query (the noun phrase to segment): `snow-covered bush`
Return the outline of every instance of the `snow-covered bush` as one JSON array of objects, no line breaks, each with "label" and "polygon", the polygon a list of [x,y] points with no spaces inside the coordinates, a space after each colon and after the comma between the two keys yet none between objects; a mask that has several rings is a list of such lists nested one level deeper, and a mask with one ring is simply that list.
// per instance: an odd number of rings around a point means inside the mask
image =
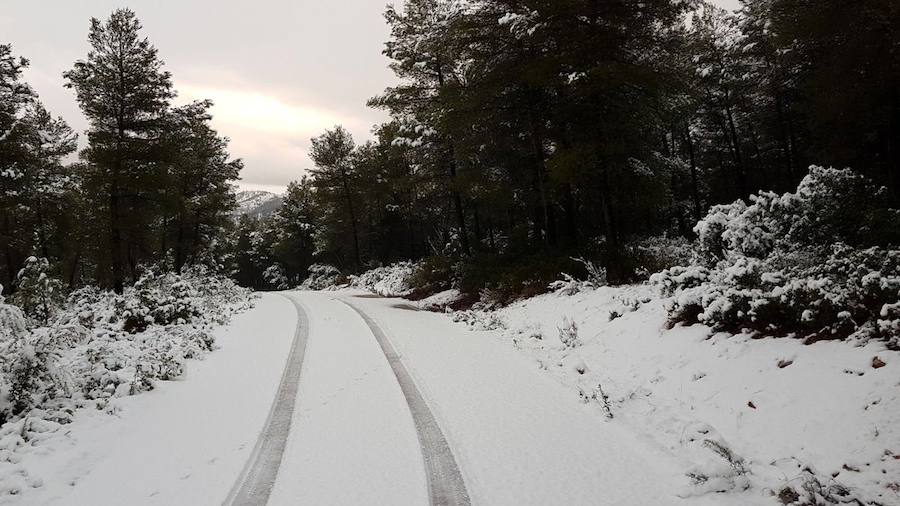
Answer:
[{"label": "snow-covered bush", "polygon": [[422,299],[434,294],[447,290],[453,287],[453,270],[454,266],[452,261],[449,257],[441,255],[431,255],[418,263],[408,282],[413,291],[410,297],[416,299]]},{"label": "snow-covered bush", "polygon": [[375,268],[357,276],[350,276],[350,286],[370,291],[383,296],[390,297],[402,296],[408,293],[412,288],[410,281],[417,269],[417,264],[410,262],[400,262],[387,266]]},{"label": "snow-covered bush", "polygon": [[589,260],[580,257],[571,259],[582,265],[586,274],[586,279],[577,279],[571,275],[566,273],[562,273],[563,278],[555,281],[548,285],[549,290],[559,295],[570,296],[583,291],[592,289],[607,285],[607,274],[606,269],[597,265]]},{"label": "snow-covered bush", "polygon": [[71,384],[66,373],[58,364],[60,353],[51,333],[45,331],[28,333],[17,339],[2,343],[2,361],[0,367],[4,377],[4,404],[0,410],[4,422],[10,415],[18,415],[49,400],[71,394]]},{"label": "snow-covered bush", "polygon": [[476,309],[469,309],[471,310],[456,311],[452,313],[451,317],[452,321],[465,324],[472,330],[489,330],[506,329],[506,323],[495,311]]},{"label": "snow-covered bush", "polygon": [[308,268],[309,275],[305,281],[300,285],[300,289],[305,290],[323,290],[336,285],[338,280],[341,275],[340,271],[334,266],[323,264],[314,264]]},{"label": "snow-covered bush", "polygon": [[671,323],[704,323],[717,330],[739,332],[747,330],[767,335],[793,335],[811,342],[827,339],[882,339],[892,347],[900,347],[900,251],[897,236],[900,231],[900,213],[887,207],[884,191],[853,171],[812,167],[795,192],[782,195],[764,192],[751,197],[749,205],[741,201],[728,205],[715,206],[695,228],[698,235],[697,254],[693,265],[669,268],[650,278],[668,295],[675,295],[670,307]]},{"label": "snow-covered bush", "polygon": [[16,306],[5,303],[5,299],[2,295],[3,285],[0,285],[0,341],[6,341],[16,339],[26,332],[26,318],[22,310]]},{"label": "snow-covered bush", "polygon": [[565,273],[562,273],[563,278],[555,281],[548,285],[548,289],[554,293],[565,296],[571,296],[594,287],[590,282],[576,279],[570,275]]},{"label": "snow-covered bush", "polygon": [[179,323],[187,323],[200,314],[199,300],[195,290],[190,282],[177,275],[171,274],[160,275],[148,270],[123,296],[116,298],[116,305],[124,320],[123,329],[132,333],[144,331],[151,324],[164,325]]},{"label": "snow-covered bush", "polygon": [[16,283],[16,292],[10,300],[24,311],[26,315],[43,323],[47,322],[63,298],[61,282],[51,276],[49,260],[32,256],[26,259],[24,267],[18,273]]},{"label": "snow-covered bush", "polygon": [[574,348],[581,345],[578,334],[578,327],[575,321],[567,317],[564,317],[560,326],[557,327],[560,341],[566,348]]},{"label": "snow-covered bush", "polygon": [[267,268],[263,273],[263,278],[266,282],[270,286],[276,290],[285,290],[290,288],[290,282],[284,269],[280,264],[276,263]]},{"label": "snow-covered bush", "polygon": [[675,266],[684,265],[690,262],[693,256],[692,244],[686,239],[682,237],[651,236],[626,245],[627,253],[631,258],[634,265],[635,274],[639,280],[645,280],[653,273]]},{"label": "snow-covered bush", "polygon": [[250,306],[250,293],[230,280],[213,275],[201,267],[191,267],[181,274],[148,272],[133,286],[120,295],[90,287],[75,290],[56,310],[45,324],[27,318],[18,307],[6,304],[0,299],[0,423],[13,422],[30,416],[62,423],[69,418],[74,407],[106,402],[109,397],[129,395],[153,388],[155,380],[171,380],[184,374],[186,359],[198,358],[213,348],[212,324],[223,323],[234,313]]}]

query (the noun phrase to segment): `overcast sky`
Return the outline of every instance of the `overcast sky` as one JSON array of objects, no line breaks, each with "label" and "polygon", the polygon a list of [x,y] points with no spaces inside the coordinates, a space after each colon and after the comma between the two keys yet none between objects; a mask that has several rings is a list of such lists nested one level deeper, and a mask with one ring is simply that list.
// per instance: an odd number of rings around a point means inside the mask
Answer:
[{"label": "overcast sky", "polygon": [[[389,32],[382,16],[386,0],[255,0],[251,2],[232,0],[5,0],[0,20],[0,43],[13,43],[13,52],[32,61],[26,77],[49,110],[63,117],[80,133],[88,126],[77,106],[73,91],[64,88],[61,74],[88,53],[87,35],[90,17],[106,18],[113,9],[126,6],[135,10],[144,27],[143,32],[158,49],[174,79],[179,104],[202,98],[214,99],[214,126],[231,140],[230,153],[245,160],[241,188],[280,191],[291,180],[298,179],[311,164],[306,154],[310,138],[339,123],[347,127],[359,142],[369,138],[371,126],[387,119],[385,113],[366,108],[365,101],[394,82],[385,57],[380,53]],[[725,8],[735,8],[739,0],[717,0]]]}]

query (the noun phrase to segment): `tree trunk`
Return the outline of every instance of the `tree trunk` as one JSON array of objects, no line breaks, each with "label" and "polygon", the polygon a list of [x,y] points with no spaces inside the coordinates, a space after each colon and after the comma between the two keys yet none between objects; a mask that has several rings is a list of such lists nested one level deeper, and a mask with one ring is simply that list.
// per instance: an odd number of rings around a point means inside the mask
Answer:
[{"label": "tree trunk", "polygon": [[736,166],[737,181],[741,199],[748,195],[748,189],[745,177],[745,172],[742,154],[741,155],[740,140],[738,136],[731,106],[729,102],[729,96],[726,92],[726,98],[725,109],[729,136],[733,151],[734,159]]},{"label": "tree trunk", "polygon": [[112,283],[115,293],[120,294],[124,291],[124,262],[122,257],[123,253],[123,243],[119,220],[119,205],[118,186],[114,185],[110,192],[108,199],[110,227],[109,232],[112,275]]},{"label": "tree trunk", "polygon": [[76,251],[71,264],[68,280],[68,285],[70,290],[74,290],[76,285],[77,273],[79,269],[82,253],[82,249],[79,247]]},{"label": "tree trunk", "polygon": [[785,107],[781,93],[776,90],[775,97],[779,140],[782,145],[783,155],[785,159],[786,177],[784,178],[786,183],[782,190],[790,190],[795,183],[794,170],[795,165],[793,149],[788,135],[788,131]]},{"label": "tree trunk", "polygon": [[543,137],[540,131],[536,114],[533,109],[529,109],[529,120],[531,129],[532,147],[534,159],[536,188],[537,187],[540,205],[540,214],[543,227],[543,238],[546,245],[555,247],[556,243],[555,231],[552,226],[545,181],[546,170],[544,159]]},{"label": "tree trunk", "polygon": [[571,246],[577,246],[579,242],[577,223],[576,208],[573,186],[570,182],[565,185],[564,198],[564,207],[567,232]]},{"label": "tree trunk", "polygon": [[[468,256],[470,253],[465,216],[461,195],[456,185],[457,175],[457,166],[455,149],[452,137],[448,135],[446,140],[448,156],[448,170],[451,182],[451,197],[455,212],[463,253]],[[439,91],[443,89],[445,81],[442,65],[439,60],[436,64],[437,75],[438,77]]]},{"label": "tree trunk", "polygon": [[473,220],[474,228],[475,240],[474,251],[481,251],[482,237],[482,233],[479,214],[478,209],[478,205],[474,204],[472,207],[473,211]]},{"label": "tree trunk", "polygon": [[356,213],[349,187],[348,177],[343,167],[341,169],[341,176],[344,193],[351,219],[351,227],[353,238],[355,265],[358,270],[362,266],[358,233],[358,227]]},{"label": "tree trunk", "polygon": [[[8,241],[4,248],[4,254],[8,279],[8,284],[4,287],[11,292],[13,290],[16,277],[16,272],[17,270],[11,245]],[[4,213],[4,235],[11,239],[11,225],[8,214]]]},{"label": "tree trunk", "polygon": [[181,214],[178,219],[175,245],[174,268],[176,272],[180,273],[185,262],[184,243],[184,221],[183,214]]},{"label": "tree trunk", "polygon": [[115,161],[113,165],[108,199],[110,226],[110,239],[112,278],[112,283],[115,293],[120,294],[124,292],[124,275],[123,242],[120,219],[120,179],[124,166],[124,143],[126,138],[124,120],[125,106],[123,102],[125,94],[124,65],[121,54],[125,52],[120,43],[118,65],[118,80],[120,96],[116,119],[117,131]]},{"label": "tree trunk", "polygon": [[895,87],[894,97],[891,117],[890,122],[890,132],[888,144],[888,168],[891,193],[895,204],[900,204],[900,91]]},{"label": "tree trunk", "polygon": [[691,185],[692,201],[695,221],[699,221],[701,219],[702,211],[699,197],[698,180],[698,174],[695,149],[689,125],[685,122],[684,137],[688,150],[690,162],[691,180]]}]

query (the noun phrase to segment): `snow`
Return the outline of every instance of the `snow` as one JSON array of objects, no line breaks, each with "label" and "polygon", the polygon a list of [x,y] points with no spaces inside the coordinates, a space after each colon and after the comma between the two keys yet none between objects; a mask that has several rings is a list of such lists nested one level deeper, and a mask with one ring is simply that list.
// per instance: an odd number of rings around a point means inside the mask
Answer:
[{"label": "snow", "polygon": [[358,504],[415,505],[428,503],[424,470],[411,415],[387,361],[365,324],[350,308],[327,294],[304,293],[296,295],[310,314],[310,332],[298,398],[299,402],[276,486],[269,501],[270,505],[318,504],[353,505]]},{"label": "snow", "polygon": [[277,210],[281,203],[282,197],[273,193],[264,191],[241,191],[236,194],[236,202],[237,206],[232,216],[238,217],[245,215],[257,218],[266,216]]},{"label": "snow", "polygon": [[462,293],[457,289],[449,289],[434,294],[416,302],[416,307],[427,310],[436,311],[443,311],[448,306],[459,300],[462,296]]},{"label": "snow", "polygon": [[40,480],[43,486],[23,489],[22,493],[0,497],[0,504],[123,504],[136,505],[220,504],[243,467],[268,413],[293,336],[295,313],[290,301],[276,295],[264,295],[251,311],[234,317],[231,324],[216,331],[215,336],[221,348],[201,361],[189,361],[185,380],[160,383],[155,390],[136,396],[113,399],[105,411],[79,411],[73,422],[54,435],[52,440],[22,454],[20,464],[34,480]]},{"label": "snow", "polygon": [[[852,497],[885,505],[900,504],[897,481],[900,474],[900,354],[875,341],[858,347],[838,340],[807,345],[796,339],[753,339],[744,335],[713,334],[706,326],[666,328],[666,301],[651,286],[595,287],[538,296],[496,311],[470,311],[445,314],[421,310],[458,297],[450,290],[416,305],[352,289],[286,293],[301,302],[309,317],[309,334],[292,427],[269,504],[425,504],[428,498],[424,463],[410,409],[384,355],[366,323],[340,300],[348,300],[376,321],[398,353],[450,445],[474,505],[557,504],[769,505],[787,487],[798,493]],[[187,375],[139,396],[112,398],[104,410],[79,410],[64,432],[38,418],[23,419],[34,439],[28,451],[21,451],[9,480],[18,480],[19,494],[0,496],[0,504],[220,504],[244,467],[272,403],[294,332],[297,312],[280,294],[264,294],[254,308],[214,332],[220,348],[203,360],[186,362]]]},{"label": "snow", "polygon": [[375,268],[357,276],[350,276],[349,286],[360,289],[367,290],[382,296],[390,297],[403,296],[411,290],[408,281],[413,274],[417,267],[417,264],[410,262],[400,262],[387,266]]},{"label": "snow", "polygon": [[[685,480],[673,456],[622,423],[608,423],[600,406],[582,403],[572,389],[539,371],[534,361],[525,358],[506,342],[453,323],[441,314],[411,310],[396,299],[356,297],[353,301],[371,315],[389,336],[430,404],[457,458],[474,504],[496,505],[549,504],[586,505],[607,504],[683,504],[676,492]],[[691,504],[722,504],[716,499],[700,498]]]},{"label": "snow", "polygon": [[[551,294],[524,301],[481,318],[503,321],[507,328],[493,332],[519,349],[575,396],[601,386],[610,400],[615,422],[677,456],[682,473],[707,477],[706,482],[683,486],[680,494],[687,497],[723,490],[733,491],[733,495],[717,496],[721,504],[772,504],[772,496],[788,485],[801,493],[805,482],[815,477],[824,487],[844,486],[862,500],[876,500],[883,504],[900,504],[900,459],[900,353],[886,350],[884,344],[852,345],[845,342],[822,342],[807,346],[794,339],[754,339],[720,333],[711,335],[709,328],[699,325],[665,330],[665,304],[649,286],[605,287],[568,296]],[[573,349],[560,342],[559,329],[567,319],[577,324],[580,345]],[[743,460],[747,473],[742,475],[706,441],[721,445]],[[872,366],[874,356],[887,363],[877,370]]]}]

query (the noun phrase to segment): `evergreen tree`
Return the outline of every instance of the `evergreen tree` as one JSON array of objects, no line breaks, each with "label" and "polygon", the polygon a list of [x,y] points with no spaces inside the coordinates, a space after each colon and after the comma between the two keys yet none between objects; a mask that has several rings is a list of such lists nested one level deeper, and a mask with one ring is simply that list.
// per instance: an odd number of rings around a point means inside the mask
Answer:
[{"label": "evergreen tree", "polygon": [[316,195],[322,205],[323,225],[332,235],[322,238],[322,248],[340,258],[348,256],[343,250],[343,237],[349,237],[352,249],[349,253],[355,267],[359,269],[362,265],[360,246],[359,203],[359,189],[353,165],[353,156],[355,144],[350,133],[340,125],[313,139],[310,155],[315,165],[314,169],[310,170],[316,190]]},{"label": "evergreen tree", "polygon": [[291,182],[288,186],[283,198],[282,205],[272,218],[273,226],[277,232],[277,237],[272,247],[274,256],[282,267],[290,284],[297,285],[306,277],[308,268],[313,264],[316,251],[314,232],[316,227],[316,216],[314,190],[311,180],[306,177],[297,182]]},{"label": "evergreen tree", "polygon": [[122,291],[126,277],[126,267],[130,267],[132,278],[152,239],[148,236],[157,199],[164,190],[162,186],[162,165],[158,160],[161,134],[165,123],[165,112],[174,95],[170,74],[162,69],[163,64],[150,42],[139,34],[141,26],[133,11],[119,8],[104,22],[92,17],[89,38],[91,48],[86,59],[77,61],[72,69],[64,74],[68,87],[75,89],[78,101],[91,126],[88,132],[89,145],[82,155],[89,164],[89,172],[84,181],[99,198],[98,204],[107,211],[107,235],[111,285],[118,292]]},{"label": "evergreen tree", "polygon": [[237,180],[244,163],[240,160],[229,160],[227,149],[228,139],[219,136],[209,124],[212,118],[208,111],[212,105],[212,101],[200,101],[174,109],[169,113],[164,141],[170,163],[166,175],[162,242],[160,252],[164,257],[171,254],[172,266],[179,273],[186,263],[197,263],[209,252],[231,218],[229,213],[235,207],[234,192],[230,182]]},{"label": "evergreen tree", "polygon": [[10,44],[0,44],[0,241],[3,257],[2,282],[8,289],[13,285],[18,267],[22,263],[25,247],[21,231],[17,224],[18,195],[21,187],[21,178],[24,172],[23,161],[25,156],[21,138],[25,135],[25,128],[21,123],[25,109],[34,99],[34,94],[30,87],[22,79],[21,74],[28,65],[28,60],[13,55]]}]

